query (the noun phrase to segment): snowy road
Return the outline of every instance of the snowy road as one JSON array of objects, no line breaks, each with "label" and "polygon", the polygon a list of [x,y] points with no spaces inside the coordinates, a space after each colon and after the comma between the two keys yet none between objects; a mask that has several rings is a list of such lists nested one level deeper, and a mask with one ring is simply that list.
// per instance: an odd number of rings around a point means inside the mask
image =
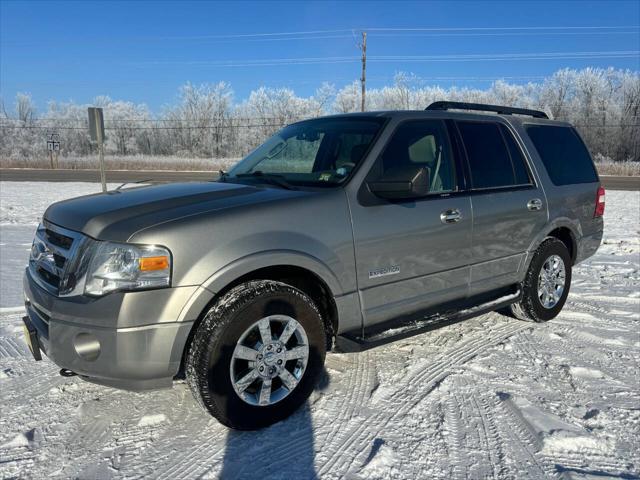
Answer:
[{"label": "snowy road", "polygon": [[[334,478],[365,479],[414,478],[640,478],[640,192],[607,192],[606,236],[598,254],[574,270],[574,281],[567,305],[558,318],[546,324],[528,324],[492,313],[364,353],[328,355],[324,380],[306,407],[286,421],[260,432],[230,432],[199,410],[183,382],[169,390],[140,394],[113,390],[58,376],[56,367],[47,361],[33,363],[23,342],[19,311],[0,313],[0,478],[197,478]],[[33,228],[41,204],[30,204],[29,189],[3,183],[2,189],[2,248],[22,249],[22,234],[4,235],[19,227]],[[2,306],[6,290],[19,276],[4,249],[2,253]],[[68,187],[67,195],[80,194],[79,187]],[[46,184],[39,184],[40,192],[49,199]]]}]

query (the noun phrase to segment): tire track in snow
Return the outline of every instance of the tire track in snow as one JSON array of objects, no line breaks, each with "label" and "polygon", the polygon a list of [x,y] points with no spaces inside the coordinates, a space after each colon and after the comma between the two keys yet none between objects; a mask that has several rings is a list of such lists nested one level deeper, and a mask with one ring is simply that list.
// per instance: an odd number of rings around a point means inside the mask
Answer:
[{"label": "tire track in snow", "polygon": [[558,478],[559,476],[554,466],[549,464],[541,454],[542,444],[537,434],[523,417],[519,410],[513,403],[508,396],[498,394],[494,401],[495,408],[501,412],[500,417],[504,420],[499,424],[502,435],[510,440],[509,444],[513,463],[517,466],[519,475],[526,478]]},{"label": "tire track in snow", "polygon": [[[221,460],[226,444],[220,440],[228,435],[228,430],[220,424],[214,422],[190,396],[192,392],[185,386],[179,391],[175,391],[178,398],[172,412],[178,412],[178,415],[171,415],[163,424],[163,431],[155,430],[158,437],[143,453],[143,455],[136,458],[131,472],[127,473],[126,477],[143,478],[153,475],[156,479],[175,479],[199,477]],[[179,425],[181,430],[188,432],[198,432],[209,431],[203,436],[186,438],[183,434],[176,438],[174,430],[168,425]]]},{"label": "tire track in snow", "polygon": [[15,338],[11,337],[0,337],[0,358],[18,358],[31,356],[31,354],[24,343],[19,343]]},{"label": "tire track in snow", "polygon": [[[462,479],[473,478],[500,478],[504,476],[504,448],[503,441],[498,431],[495,416],[495,410],[490,408],[482,393],[474,390],[472,385],[466,378],[460,376],[451,378],[456,390],[462,395],[444,393],[447,397],[445,401],[445,422],[444,427],[447,434],[449,448],[453,454],[453,477]],[[483,455],[483,461],[478,461],[478,455]]]},{"label": "tire track in snow", "polygon": [[[408,376],[386,400],[391,405],[401,405],[394,414],[388,417],[387,410],[382,411],[378,410],[371,418],[361,422],[347,434],[345,439],[334,443],[333,451],[318,473],[320,476],[350,467],[349,463],[340,463],[341,458],[351,459],[357,456],[370,447],[371,441],[375,438],[392,422],[404,416],[409,412],[445,378],[450,374],[452,369],[467,362],[483,351],[522,330],[531,327],[525,323],[500,317],[506,321],[498,325],[490,332],[480,330],[472,340],[463,341],[458,345],[440,355],[439,360],[435,364],[416,374]],[[499,315],[494,312],[490,315]]]},{"label": "tire track in snow", "polygon": [[[587,454],[585,451],[577,452],[563,452],[559,454],[549,455],[545,456],[555,464],[557,470],[561,472],[592,473],[595,476],[601,476],[625,478],[640,478],[640,472],[628,459],[613,455],[605,455],[597,451],[589,450]],[[588,465],[585,461],[585,452],[588,456]],[[627,465],[627,469],[620,467]]]},{"label": "tire track in snow", "polygon": [[[372,354],[367,351],[361,353],[345,354],[351,356],[346,366],[348,371],[344,386],[348,393],[344,396],[333,393],[324,409],[333,412],[337,412],[337,418],[330,418],[331,425],[328,432],[323,432],[324,425],[313,425],[313,433],[315,440],[315,449],[322,451],[326,446],[330,448],[336,438],[340,437],[342,431],[354,417],[356,411],[366,406],[376,382],[376,371],[375,366],[372,362]],[[279,445],[278,449],[279,457],[285,459],[293,458],[297,455],[307,455],[309,431],[303,431],[294,435],[283,445]],[[260,465],[266,462],[271,468],[279,463],[273,461],[273,452],[267,444],[263,449],[264,453],[255,458],[255,465]],[[337,400],[337,406],[331,403]]]}]

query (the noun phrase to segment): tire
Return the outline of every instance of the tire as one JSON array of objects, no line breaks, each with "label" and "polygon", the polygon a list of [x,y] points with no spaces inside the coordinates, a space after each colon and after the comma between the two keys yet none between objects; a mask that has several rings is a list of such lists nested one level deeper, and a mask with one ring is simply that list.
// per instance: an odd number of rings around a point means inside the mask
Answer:
[{"label": "tire", "polygon": [[[562,309],[566,301],[569,292],[571,281],[571,258],[567,249],[563,242],[550,236],[542,242],[534,254],[524,280],[522,287],[523,296],[520,302],[513,304],[509,307],[510,313],[517,319],[536,322],[546,322],[556,317]],[[546,262],[559,257],[563,264],[564,270],[564,283],[562,291],[554,302],[550,302],[545,306],[539,295],[539,277]],[[556,283],[551,280],[551,284]]]},{"label": "tire", "polygon": [[[223,424],[231,428],[242,430],[253,430],[266,427],[288,417],[306,401],[316,385],[323,370],[326,351],[326,334],[323,321],[316,305],[305,293],[284,283],[264,280],[248,282],[235,287],[224,295],[209,309],[196,331],[188,353],[186,365],[186,378],[193,394],[200,405]],[[249,356],[255,360],[247,360],[240,352],[246,345],[250,346]],[[295,328],[289,339],[283,343],[285,327],[289,330]],[[269,334],[262,332],[265,321],[270,329]],[[255,378],[246,388],[243,379]],[[290,354],[301,358],[288,360]],[[263,373],[258,373],[259,367],[267,368]],[[273,344],[263,339],[271,337]],[[291,382],[291,374],[298,384]],[[288,389],[284,381],[294,387]],[[262,375],[275,375],[268,379]],[[267,395],[261,395],[264,388]],[[304,342],[309,346],[305,351]],[[263,384],[272,385],[268,389]]]}]

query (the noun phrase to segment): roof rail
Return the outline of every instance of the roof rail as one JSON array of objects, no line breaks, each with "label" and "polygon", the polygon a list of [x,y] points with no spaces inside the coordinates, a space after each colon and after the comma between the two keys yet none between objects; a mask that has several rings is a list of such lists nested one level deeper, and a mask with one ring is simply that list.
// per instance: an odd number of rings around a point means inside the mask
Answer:
[{"label": "roof rail", "polygon": [[437,101],[429,105],[425,110],[449,110],[454,109],[493,112],[500,114],[513,114],[526,115],[538,118],[542,118],[549,119],[546,113],[542,111],[504,106],[493,105],[473,103],[448,101]]}]

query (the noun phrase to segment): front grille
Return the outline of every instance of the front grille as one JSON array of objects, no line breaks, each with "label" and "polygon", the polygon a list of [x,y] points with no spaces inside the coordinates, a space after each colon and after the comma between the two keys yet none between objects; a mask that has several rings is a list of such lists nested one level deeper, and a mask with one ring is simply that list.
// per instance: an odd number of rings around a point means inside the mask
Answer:
[{"label": "front grille", "polygon": [[61,276],[52,273],[44,269],[45,268],[38,267],[36,270],[39,276],[46,282],[53,287],[58,290],[60,285]]},{"label": "front grille", "polygon": [[66,236],[49,228],[45,228],[44,233],[46,237],[50,244],[59,247],[63,249],[69,250],[73,243],[73,238]]},{"label": "front grille", "polygon": [[46,222],[38,227],[31,251],[29,267],[35,280],[43,287],[52,293],[58,295],[69,287],[66,283],[68,269],[81,242],[81,235]]}]

